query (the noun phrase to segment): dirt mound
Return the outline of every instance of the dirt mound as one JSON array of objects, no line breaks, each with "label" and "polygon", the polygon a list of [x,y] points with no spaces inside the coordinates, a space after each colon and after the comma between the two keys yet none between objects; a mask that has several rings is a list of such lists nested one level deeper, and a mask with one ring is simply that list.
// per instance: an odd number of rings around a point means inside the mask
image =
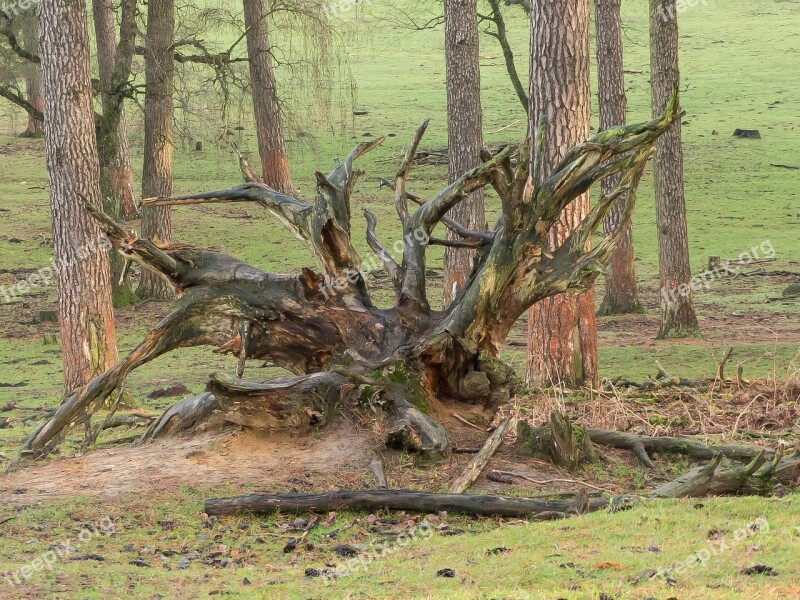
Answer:
[{"label": "dirt mound", "polygon": [[157,492],[178,490],[181,486],[213,486],[248,483],[266,486],[275,482],[285,483],[287,479],[304,477],[309,471],[338,472],[351,463],[365,462],[364,453],[369,444],[366,433],[358,432],[346,424],[342,423],[327,428],[321,437],[292,433],[266,433],[253,431],[199,435],[189,438],[173,438],[134,448],[122,447],[92,451],[80,457],[56,459],[42,465],[23,468],[0,478],[0,503],[27,503],[67,496],[86,495],[112,497],[131,492],[146,495]]}]

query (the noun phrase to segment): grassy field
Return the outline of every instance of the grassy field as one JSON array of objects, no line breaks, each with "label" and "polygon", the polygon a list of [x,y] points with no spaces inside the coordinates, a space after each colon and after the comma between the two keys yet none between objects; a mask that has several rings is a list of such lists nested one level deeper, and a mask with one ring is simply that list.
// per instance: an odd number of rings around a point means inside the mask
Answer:
[{"label": "grassy field", "polygon": [[[107,515],[114,517],[115,533],[92,538],[80,552],[103,557],[59,561],[52,570],[37,570],[24,585],[0,587],[0,598],[203,597],[220,594],[259,598],[601,598],[691,598],[800,597],[800,576],[794,559],[800,540],[798,499],[745,499],[646,504],[625,512],[593,514],[574,521],[533,524],[447,517],[446,527],[328,585],[303,573],[345,563],[331,548],[345,543],[366,554],[370,542],[419,525],[389,514],[397,523],[370,529],[364,515],[337,515],[310,533],[308,546],[283,554],[292,518],[205,521],[201,516],[201,499],[233,490],[200,488],[170,494],[112,499],[79,496],[56,501],[24,502],[25,493],[0,500],[0,530],[4,533],[0,573],[13,572]],[[773,165],[800,165],[797,136],[800,119],[800,4],[777,0],[707,0],[681,14],[685,165],[691,265],[699,272],[711,254],[733,259],[748,250],[777,259],[767,269],[800,271],[800,171]],[[348,77],[334,83],[336,101],[328,116],[295,114],[288,144],[293,171],[302,195],[313,194],[313,172],[326,169],[356,142],[369,136],[394,135],[359,164],[366,172],[354,195],[355,230],[365,207],[379,215],[379,235],[390,244],[400,234],[389,193],[378,189],[377,177],[393,175],[416,126],[427,117],[432,119],[423,147],[440,148],[446,145],[443,30],[411,31],[386,18],[403,9],[425,21],[415,2],[374,0],[333,20],[337,48],[347,56]],[[637,268],[645,314],[598,319],[602,376],[641,379],[654,373],[656,361],[685,377],[713,377],[716,362],[732,344],[747,377],[783,381],[796,375],[800,338],[800,303],[764,302],[779,295],[792,277],[741,277],[721,279],[696,296],[702,331],[699,338],[654,342],[658,327],[657,256],[651,176],[644,177],[634,220]],[[20,115],[0,104],[0,286],[11,286],[52,259],[46,172],[41,141],[13,137]],[[7,304],[0,294],[0,405],[15,401],[27,411],[57,404],[62,392],[56,324],[36,322],[40,310],[54,307],[55,289],[42,285]],[[221,249],[269,271],[294,272],[311,261],[292,236],[254,206],[196,207],[172,211],[176,240]],[[230,187],[241,181],[236,163],[225,145],[216,143],[217,124],[195,123],[175,149],[175,193]],[[233,369],[233,361],[194,348],[161,358],[132,375],[128,388],[132,401],[152,410],[167,407],[175,398],[147,399],[151,392],[181,383],[192,393],[203,391],[208,372]],[[485,35],[481,41],[484,123],[487,143],[517,141],[525,131],[525,116],[508,81],[499,47]],[[629,121],[645,120],[650,115],[646,1],[623,1]],[[631,583],[644,569],[663,570],[707,548],[715,548],[762,515],[768,519],[770,532],[749,537],[685,573]],[[120,353],[128,352],[169,307],[148,302],[117,310]],[[24,412],[0,432],[0,457],[10,458],[38,421],[23,421]],[[409,189],[428,197],[447,182],[444,166],[415,168]],[[508,19],[521,73],[526,73],[527,28],[522,16]],[[248,111],[236,116],[247,127],[233,137],[243,151],[256,152]],[[523,371],[524,351],[511,344],[502,355]],[[781,575],[741,575],[740,569],[766,563]],[[762,140],[741,140],[731,136],[735,128],[760,129]],[[141,140],[139,115],[132,116],[132,139]],[[432,251],[431,268],[441,269],[441,254]],[[453,568],[455,578],[436,577],[441,568]],[[193,152],[194,138],[206,141],[203,152]],[[134,147],[137,178],[141,163],[141,147]],[[489,193],[489,212],[497,211],[497,200]],[[356,238],[359,251],[369,253],[364,239]],[[352,116],[353,106],[368,111],[366,116]],[[511,549],[508,553],[486,554],[498,546]],[[337,540],[324,535],[345,526]]]},{"label": "grassy field", "polygon": [[[52,501],[46,508],[21,511],[5,526],[4,552],[19,559],[0,566],[26,585],[3,585],[3,598],[154,598],[189,599],[223,596],[272,599],[309,598],[506,598],[510,599],[685,598],[797,598],[800,594],[800,573],[796,559],[800,544],[798,496],[774,501],[755,498],[647,503],[621,513],[594,513],[573,521],[530,523],[522,521],[467,520],[453,516],[429,515],[427,521],[407,515],[359,515],[340,513],[326,517],[293,552],[283,552],[284,545],[299,535],[293,517],[201,519],[194,508],[208,490],[186,489],[179,494],[157,499],[124,498],[113,506],[90,508],[79,500]],[[70,560],[33,571],[26,581],[17,569],[52,549],[78,545]],[[777,575],[744,575],[741,570],[761,564],[771,567]],[[436,576],[442,569],[453,569],[454,577]]]}]

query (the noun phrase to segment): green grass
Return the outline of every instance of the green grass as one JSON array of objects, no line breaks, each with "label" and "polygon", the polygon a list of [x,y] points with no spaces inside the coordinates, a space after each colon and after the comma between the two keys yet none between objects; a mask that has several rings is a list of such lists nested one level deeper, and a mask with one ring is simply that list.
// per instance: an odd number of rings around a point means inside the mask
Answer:
[{"label": "green grass", "polygon": [[[2,598],[33,597],[87,598],[130,597],[204,598],[219,595],[253,598],[571,598],[598,598],[602,592],[614,598],[746,598],[756,593],[765,598],[790,598],[798,593],[800,533],[796,516],[800,510],[800,497],[768,500],[757,498],[646,502],[622,513],[597,512],[572,520],[538,523],[515,520],[468,519],[454,515],[436,519],[429,529],[420,526],[420,516],[377,515],[384,520],[395,520],[372,534],[366,516],[343,513],[324,519],[292,553],[282,551],[287,542],[300,533],[284,531],[295,517],[228,517],[209,522],[200,515],[203,498],[217,493],[230,494],[233,490],[184,489],[181,493],[149,502],[129,496],[102,507],[90,499],[69,499],[14,511],[3,509],[0,516],[13,516],[6,524],[0,572],[14,574],[60,542],[79,543],[81,531],[112,517],[114,533],[91,536],[74,554],[96,554],[103,559],[65,560],[31,574],[24,587],[3,584]],[[758,564],[770,565],[779,575],[774,577],[742,575],[740,570]],[[350,573],[326,584],[322,578],[305,576],[306,568]],[[352,559],[337,557],[332,547],[346,544],[360,552]],[[662,575],[633,583],[646,568]],[[438,577],[436,571],[447,568],[455,570],[455,578]],[[413,531],[409,544],[392,536]],[[508,553],[488,554],[494,548],[508,548]],[[754,523],[761,526],[756,532],[747,528]],[[148,566],[130,564],[138,559]],[[335,540],[327,534],[339,530]]]}]

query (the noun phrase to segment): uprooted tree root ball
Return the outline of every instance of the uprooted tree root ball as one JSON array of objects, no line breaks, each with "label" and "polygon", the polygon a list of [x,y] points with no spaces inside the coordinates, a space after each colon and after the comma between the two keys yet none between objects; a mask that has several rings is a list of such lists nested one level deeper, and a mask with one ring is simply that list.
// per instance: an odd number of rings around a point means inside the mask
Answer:
[{"label": "uprooted tree root ball", "polygon": [[[42,455],[53,449],[73,426],[85,423],[89,439],[95,435],[87,419],[122,390],[127,374],[168,351],[202,344],[239,357],[237,373],[213,375],[206,394],[178,402],[150,427],[144,439],[224,421],[264,429],[316,426],[326,423],[349,402],[369,402],[387,415],[387,444],[436,454],[448,450],[446,430],[431,417],[441,402],[464,401],[493,407],[508,399],[514,385],[513,371],[495,357],[515,321],[532,305],[557,293],[585,291],[603,271],[623,226],[589,250],[589,241],[615,202],[623,203],[625,222],[631,218],[638,184],[657,139],[681,116],[675,93],[664,114],[649,122],[607,130],[570,149],[548,177],[543,177],[543,126],[533,140],[533,173],[529,169],[531,145],[528,139],[491,156],[426,202],[406,190],[406,181],[427,122],[419,128],[393,183],[396,210],[404,231],[402,260],[397,263],[377,240],[375,216],[366,211],[367,241],[389,272],[395,295],[395,307],[378,309],[371,300],[360,257],[352,243],[350,195],[361,172],[354,168],[355,160],[381,143],[382,139],[361,143],[327,175],[316,172],[316,197],[309,204],[264,185],[241,155],[240,162],[247,183],[233,189],[143,201],[151,206],[253,201],[277,217],[309,250],[322,274],[305,268],[299,275],[270,274],[219,252],[137,237],[91,206],[86,206],[120,254],[167,280],[181,298],[175,307],[128,356],[68,397],[50,420],[26,441],[22,455]],[[432,310],[426,293],[426,252],[429,244],[448,244],[477,249],[474,268],[462,290],[445,311]],[[446,213],[473,191],[491,184],[501,199],[502,213],[492,230],[468,231],[448,218]],[[547,251],[548,232],[571,201],[614,172],[622,174],[616,187],[600,197],[593,209],[556,250]],[[295,376],[262,383],[242,380],[247,359],[269,362],[293,372]],[[458,236],[454,242],[431,237],[440,221]],[[409,200],[421,206],[409,211]]]}]

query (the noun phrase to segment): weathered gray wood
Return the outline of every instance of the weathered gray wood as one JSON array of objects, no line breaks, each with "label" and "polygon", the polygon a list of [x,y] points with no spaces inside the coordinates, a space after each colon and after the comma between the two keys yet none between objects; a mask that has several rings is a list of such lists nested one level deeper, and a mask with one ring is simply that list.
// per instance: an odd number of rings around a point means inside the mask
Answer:
[{"label": "weathered gray wood", "polygon": [[707,495],[716,470],[723,458],[722,454],[718,454],[706,465],[694,468],[688,471],[673,481],[668,482],[660,486],[650,493],[650,497],[657,498],[666,498],[699,497]]},{"label": "weathered gray wood", "polygon": [[627,449],[634,451],[635,447],[643,448],[646,452],[654,452],[683,454],[696,459],[710,460],[717,452],[728,458],[738,460],[751,460],[763,452],[768,460],[774,455],[774,450],[758,446],[746,445],[724,445],[711,447],[693,439],[681,437],[658,437],[644,436],[617,431],[591,428],[586,428],[586,434],[595,444],[618,448]]},{"label": "weathered gray wood", "polygon": [[377,489],[384,489],[388,488],[382,457],[377,452],[373,452],[370,466],[375,478]]},{"label": "weathered gray wood", "polygon": [[248,513],[258,514],[291,513],[312,511],[321,513],[343,510],[355,510],[372,511],[384,509],[424,513],[444,511],[468,514],[547,519],[562,518],[570,514],[576,514],[578,509],[597,510],[606,506],[607,502],[603,499],[592,499],[586,504],[583,497],[578,508],[575,501],[543,500],[501,496],[454,494],[436,494],[402,490],[367,490],[363,491],[345,491],[303,495],[265,495],[253,494],[230,498],[209,499],[205,501],[204,513],[214,516]]},{"label": "weathered gray wood", "polygon": [[550,416],[550,423],[539,427],[531,427],[523,421],[518,422],[517,437],[517,443],[523,452],[552,462],[567,469],[573,469],[582,463],[595,462],[597,459],[593,444],[585,429],[571,423],[567,417],[554,410]]},{"label": "weathered gray wood", "polygon": [[[129,372],[174,349],[203,345],[237,356],[239,374],[249,359],[269,362],[302,377],[337,374],[342,376],[325,390],[323,407],[345,408],[355,389],[373,386],[388,393],[389,444],[425,452],[445,452],[448,446],[445,431],[427,412],[432,403],[459,400],[491,406],[508,397],[511,384],[494,358],[513,324],[532,304],[568,289],[575,292],[588,289],[604,267],[618,238],[612,235],[587,250],[587,243],[615,202],[624,202],[625,219],[630,218],[637,185],[656,140],[681,116],[676,94],[664,114],[649,122],[606,130],[568,151],[546,180],[528,178],[529,141],[509,146],[466,173],[406,217],[404,183],[407,170],[403,168],[393,187],[404,226],[401,261],[397,261],[398,294],[394,308],[380,309],[371,302],[363,261],[352,242],[350,197],[360,172],[353,161],[382,143],[381,138],[360,143],[326,175],[317,172],[314,200],[304,201],[253,181],[252,168],[240,162],[247,183],[231,189],[143,201],[148,207],[248,201],[262,205],[303,242],[320,267],[321,275],[307,269],[296,275],[270,274],[219,252],[140,238],[91,205],[87,209],[123,257],[162,277],[181,298],[175,308],[132,353],[84,387],[71,392],[50,421],[31,436],[22,450],[28,454],[45,454],[60,442],[68,430],[102,407],[108,397],[121,388]],[[474,270],[447,312],[432,310],[426,295],[426,252],[433,229],[466,197],[489,184],[499,192],[504,212],[493,233],[478,236],[487,243],[475,255]],[[211,383],[211,393],[221,401],[238,401],[226,418],[246,426],[270,426],[273,403],[320,412],[304,384],[247,390],[217,380]],[[595,183],[614,173],[623,174],[614,189],[600,198],[590,213],[553,253],[539,251],[562,211]],[[400,364],[402,372],[384,373],[386,364]],[[173,423],[186,406],[174,406]],[[316,419],[300,417],[300,424],[315,425]],[[295,423],[297,412],[277,422]]]},{"label": "weathered gray wood", "polygon": [[449,489],[449,493],[454,494],[460,494],[467,490],[476,480],[501,444],[512,420],[506,419],[500,423],[492,434],[487,439],[479,453],[474,456],[465,468],[461,475],[452,483]]}]

